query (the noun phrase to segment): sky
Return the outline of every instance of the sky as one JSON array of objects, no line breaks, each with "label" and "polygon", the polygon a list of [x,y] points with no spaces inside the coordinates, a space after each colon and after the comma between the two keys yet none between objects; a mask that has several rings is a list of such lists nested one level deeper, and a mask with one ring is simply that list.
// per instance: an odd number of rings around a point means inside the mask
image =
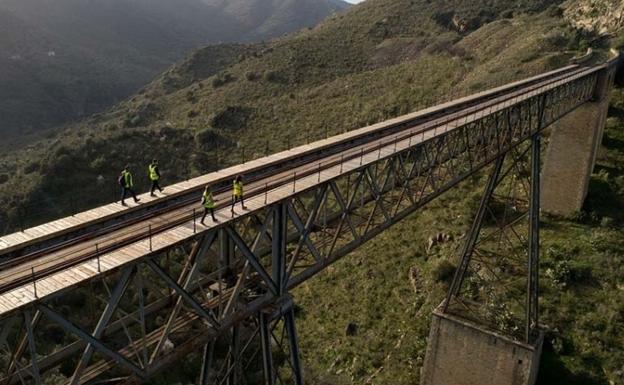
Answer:
[{"label": "sky", "polygon": [[346,1],[353,4],[356,4],[361,2],[365,0],[344,0]]}]

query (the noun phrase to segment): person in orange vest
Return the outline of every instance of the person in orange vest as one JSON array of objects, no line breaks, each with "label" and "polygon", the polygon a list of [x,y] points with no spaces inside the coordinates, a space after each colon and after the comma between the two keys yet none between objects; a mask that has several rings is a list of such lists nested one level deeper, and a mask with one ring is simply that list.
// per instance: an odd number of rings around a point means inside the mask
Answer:
[{"label": "person in orange vest", "polygon": [[135,203],[137,203],[141,200],[136,197],[133,186],[133,180],[131,172],[129,170],[129,165],[126,165],[118,178],[118,182],[122,188],[121,197],[121,205],[126,206],[125,202],[125,198],[128,192],[131,194],[134,199]]},{"label": "person in orange vest", "polygon": [[233,182],[233,192],[231,209],[232,213],[234,213],[234,209],[237,202],[240,201],[242,209],[245,210],[246,208],[244,204],[244,200],[243,185],[242,176],[240,175],[239,174]]},{"label": "person in orange vest", "polygon": [[204,221],[209,211],[213,221],[218,222],[214,214],[215,202],[212,192],[209,185],[206,185],[205,189],[203,193],[201,203],[204,208],[203,215],[200,222],[203,225],[205,225]]}]

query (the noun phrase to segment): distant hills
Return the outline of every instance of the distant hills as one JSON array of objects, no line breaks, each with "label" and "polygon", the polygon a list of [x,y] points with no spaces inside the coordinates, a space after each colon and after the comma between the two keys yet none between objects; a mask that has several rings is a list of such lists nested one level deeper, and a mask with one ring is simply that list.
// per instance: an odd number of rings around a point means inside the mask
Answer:
[{"label": "distant hills", "polygon": [[195,48],[219,42],[248,42],[271,38],[316,24],[328,15],[346,8],[349,4],[335,0],[49,0],[0,0],[0,134],[7,138],[25,135],[100,111],[131,94],[148,82],[156,74]]}]

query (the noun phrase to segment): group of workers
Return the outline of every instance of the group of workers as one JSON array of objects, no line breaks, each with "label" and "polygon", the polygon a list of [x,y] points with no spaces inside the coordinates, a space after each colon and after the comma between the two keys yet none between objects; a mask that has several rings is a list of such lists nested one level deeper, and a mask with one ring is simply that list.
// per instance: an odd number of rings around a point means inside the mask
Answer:
[{"label": "group of workers", "polygon": [[[126,165],[120,175],[118,181],[121,187],[121,204],[126,207],[125,199],[129,193],[137,204],[141,200],[137,197],[134,189],[132,173],[130,171],[129,165]],[[201,199],[201,203],[204,210],[200,223],[205,226],[205,217],[210,213],[211,217],[214,222],[219,222],[215,216],[215,209],[216,203],[210,185],[206,185]],[[234,179],[233,184],[231,208],[233,214],[235,206],[239,201],[243,210],[246,209],[244,202],[243,187],[243,180],[240,174]],[[159,183],[160,179],[160,174],[158,166],[158,162],[155,158],[148,166],[148,174],[151,184],[150,195],[155,197],[155,191],[157,190],[162,193],[163,191]]]}]

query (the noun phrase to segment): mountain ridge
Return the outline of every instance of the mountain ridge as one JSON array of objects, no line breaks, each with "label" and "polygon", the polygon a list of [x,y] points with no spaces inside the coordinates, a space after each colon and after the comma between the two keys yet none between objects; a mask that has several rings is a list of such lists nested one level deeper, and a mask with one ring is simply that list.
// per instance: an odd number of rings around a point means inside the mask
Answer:
[{"label": "mountain ridge", "polygon": [[[299,0],[294,4],[289,0],[273,0],[284,7],[273,9],[250,28],[223,10],[200,0],[56,0],[5,0],[0,3],[0,76],[0,132],[7,138],[35,133],[43,127],[52,127],[97,112],[130,95],[161,71],[194,49],[213,43],[269,39],[313,25],[338,9],[328,6],[328,0]],[[300,3],[308,4],[318,12],[310,15],[297,15],[291,8]],[[285,28],[269,18],[278,16],[274,12],[281,12],[290,23]]]}]

